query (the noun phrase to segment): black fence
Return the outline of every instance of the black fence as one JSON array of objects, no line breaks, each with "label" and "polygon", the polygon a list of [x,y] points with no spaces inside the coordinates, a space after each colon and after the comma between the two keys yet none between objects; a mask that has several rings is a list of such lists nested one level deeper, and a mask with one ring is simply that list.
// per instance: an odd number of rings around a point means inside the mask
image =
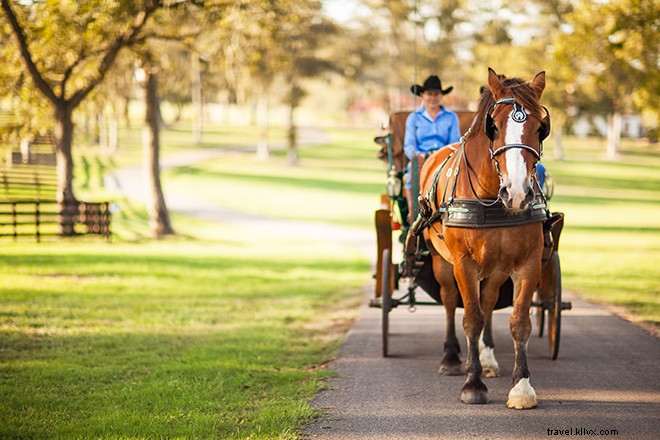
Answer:
[{"label": "black fence", "polygon": [[109,202],[96,203],[80,202],[76,205],[64,205],[55,201],[37,200],[13,200],[11,201],[0,201],[0,237],[13,237],[16,241],[17,237],[34,236],[38,242],[45,236],[57,236],[62,235],[62,227],[64,219],[73,224],[73,231],[75,235],[82,234],[94,234],[102,236],[109,240],[111,236],[111,215]]}]

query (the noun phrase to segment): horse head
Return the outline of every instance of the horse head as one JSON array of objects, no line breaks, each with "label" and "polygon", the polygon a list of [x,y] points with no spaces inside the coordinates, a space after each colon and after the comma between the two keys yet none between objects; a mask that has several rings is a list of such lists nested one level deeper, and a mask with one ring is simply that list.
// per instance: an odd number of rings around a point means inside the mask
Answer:
[{"label": "horse head", "polygon": [[484,132],[490,140],[490,153],[500,178],[499,197],[506,207],[513,211],[525,211],[535,199],[534,179],[536,171],[536,164],[542,157],[542,141],[549,135],[550,123],[548,111],[538,103],[545,87],[545,72],[538,73],[531,83],[514,78],[510,79],[499,76],[489,67],[488,87],[491,94],[490,105],[484,116]]}]

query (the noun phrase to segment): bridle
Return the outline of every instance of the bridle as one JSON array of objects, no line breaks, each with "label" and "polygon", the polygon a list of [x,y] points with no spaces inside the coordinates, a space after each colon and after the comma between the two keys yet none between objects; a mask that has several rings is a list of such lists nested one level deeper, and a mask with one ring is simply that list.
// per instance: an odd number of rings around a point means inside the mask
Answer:
[{"label": "bridle", "polygon": [[[547,107],[542,107],[546,113],[546,117],[542,119],[539,131],[539,151],[523,143],[510,143],[493,150],[493,146],[495,126],[492,116],[493,109],[498,105],[514,105],[514,112],[512,117],[515,122],[524,122],[527,118],[527,114],[522,106],[516,102],[514,97],[508,97],[499,100],[491,105],[486,113],[484,127],[485,134],[490,140],[489,152],[501,181],[502,176],[497,159],[498,155],[510,149],[516,148],[529,151],[538,162],[542,158],[543,152],[543,141],[550,134],[550,117]],[[473,195],[479,204],[485,207],[493,206],[500,201],[499,195],[495,200],[483,200],[478,196],[470,175],[470,167],[467,160],[466,145],[468,139],[472,133],[473,124],[461,139],[458,151],[459,157],[454,169],[450,167],[446,175],[447,179],[442,197],[443,204],[451,205],[454,197],[461,161],[467,170],[467,180]],[[426,196],[426,200],[435,200],[435,193],[442,170],[454,153],[448,156],[440,167],[436,170],[433,181]],[[540,192],[541,197],[546,200],[537,178],[533,178]],[[436,214],[446,212],[449,208],[441,206]],[[447,195],[451,177],[453,177],[453,184]],[[532,175],[536,175],[535,167]]]},{"label": "bridle", "polygon": [[520,143],[514,143],[506,144],[494,150],[493,146],[495,126],[493,121],[492,112],[496,106],[501,104],[514,106],[514,111],[511,118],[516,122],[523,123],[527,118],[527,114],[522,106],[516,102],[513,97],[508,97],[499,100],[492,104],[486,114],[484,126],[484,130],[491,143],[489,149],[491,157],[497,164],[496,157],[502,153],[510,149],[516,148],[525,150],[531,153],[537,161],[541,160],[543,153],[543,141],[549,134],[550,128],[548,108],[543,107],[548,115],[542,122],[539,131],[539,137],[540,145],[538,150],[528,145]]}]

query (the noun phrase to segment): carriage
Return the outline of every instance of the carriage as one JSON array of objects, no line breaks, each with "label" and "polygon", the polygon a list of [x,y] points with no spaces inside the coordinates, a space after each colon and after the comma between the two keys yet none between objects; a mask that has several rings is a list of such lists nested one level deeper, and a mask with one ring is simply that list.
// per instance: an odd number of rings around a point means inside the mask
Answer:
[{"label": "carriage", "polygon": [[[434,277],[430,252],[421,236],[407,237],[415,225],[413,220],[418,218],[420,207],[416,196],[412,201],[412,214],[403,191],[403,180],[408,160],[403,153],[403,143],[405,124],[409,111],[401,111],[390,114],[386,135],[376,137],[374,141],[381,147],[378,157],[387,163],[387,194],[381,195],[381,206],[375,213],[375,223],[377,234],[377,257],[374,294],[368,305],[382,309],[382,356],[388,356],[389,322],[391,309],[404,306],[413,312],[417,306],[442,305],[440,286]],[[544,240],[541,277],[531,304],[534,310],[536,333],[541,338],[547,330],[550,358],[556,360],[559,350],[562,311],[571,308],[571,303],[562,301],[561,271],[558,250],[559,239],[564,219],[563,213],[551,213],[543,207],[543,214],[547,217],[543,222]],[[510,307],[514,301],[513,283],[510,278],[501,286],[495,309]],[[420,194],[420,173],[422,159],[416,157],[411,160],[410,175],[411,194]],[[498,212],[479,205],[475,215],[466,214],[471,227],[477,227],[489,215],[497,217]],[[455,111],[459,117],[461,134],[467,133],[474,121],[477,113],[469,111]],[[555,187],[549,172],[542,192],[544,200],[550,199]],[[459,296],[457,305],[462,308],[462,302]]]}]

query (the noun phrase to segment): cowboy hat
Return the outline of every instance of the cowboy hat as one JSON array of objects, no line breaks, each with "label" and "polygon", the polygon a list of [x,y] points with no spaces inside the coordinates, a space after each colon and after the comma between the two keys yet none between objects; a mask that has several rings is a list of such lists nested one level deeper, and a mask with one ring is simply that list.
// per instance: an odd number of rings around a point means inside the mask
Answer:
[{"label": "cowboy hat", "polygon": [[424,82],[423,86],[421,86],[416,84],[411,86],[411,92],[419,97],[424,91],[435,91],[440,92],[443,96],[449,93],[453,90],[453,86],[448,87],[448,88],[443,90],[441,85],[441,81],[438,76],[434,75],[430,75]]}]

